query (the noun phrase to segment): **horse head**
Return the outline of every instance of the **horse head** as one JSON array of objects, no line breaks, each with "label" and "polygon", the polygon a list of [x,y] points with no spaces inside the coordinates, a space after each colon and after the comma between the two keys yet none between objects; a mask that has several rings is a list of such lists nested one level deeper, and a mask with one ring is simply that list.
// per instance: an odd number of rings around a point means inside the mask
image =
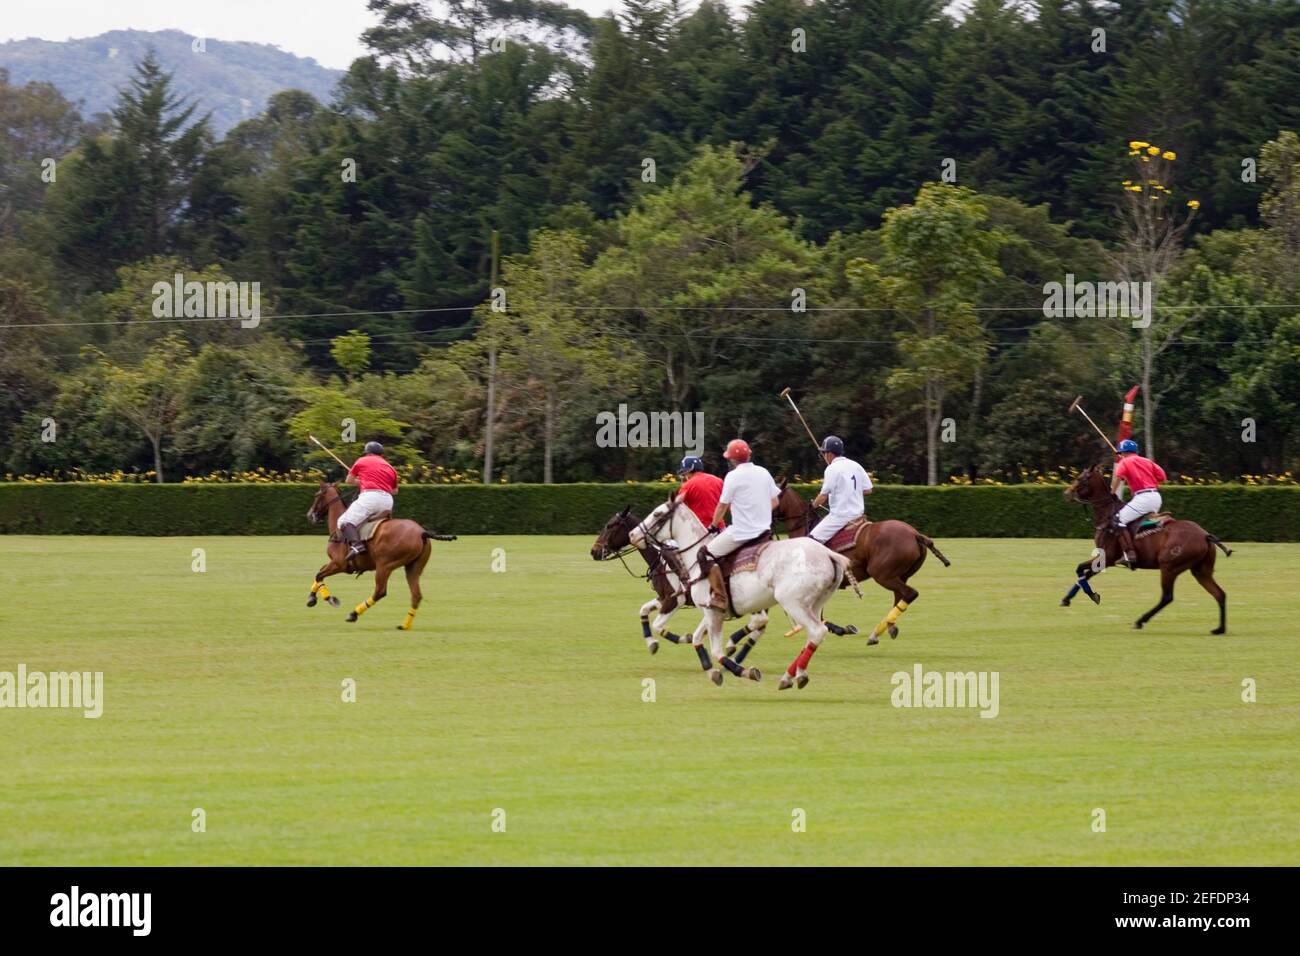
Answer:
[{"label": "horse head", "polygon": [[591,549],[593,559],[599,561],[613,557],[630,544],[630,532],[639,523],[629,504],[606,522]]},{"label": "horse head", "polygon": [[788,486],[788,479],[783,477],[778,484],[780,491],[776,506],[773,510],[773,519],[784,524],[787,532],[792,538],[806,535],[811,526],[811,504],[796,491]]},{"label": "horse head", "polygon": [[1112,497],[1109,487],[1105,479],[1102,466],[1098,464],[1085,468],[1065,491],[1063,495],[1068,499],[1090,504]]},{"label": "horse head", "polygon": [[336,501],[342,500],[336,485],[322,480],[318,484],[318,489],[306,516],[312,524],[317,524],[328,515],[330,506]]}]

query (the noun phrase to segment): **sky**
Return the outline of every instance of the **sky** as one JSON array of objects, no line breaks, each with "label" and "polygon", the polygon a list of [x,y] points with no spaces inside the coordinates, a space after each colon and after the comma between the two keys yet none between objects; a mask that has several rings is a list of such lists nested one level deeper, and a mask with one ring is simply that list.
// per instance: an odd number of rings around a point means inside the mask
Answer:
[{"label": "sky", "polygon": [[[325,67],[344,69],[365,52],[359,40],[361,32],[376,22],[367,9],[366,0],[34,0],[0,0],[0,42],[33,37],[54,41],[94,36],[115,29],[161,30],[177,29],[193,35],[219,40],[270,43],[299,56],[312,57]],[[604,14],[617,5],[616,0],[566,0],[569,6],[580,8],[594,15]]]}]

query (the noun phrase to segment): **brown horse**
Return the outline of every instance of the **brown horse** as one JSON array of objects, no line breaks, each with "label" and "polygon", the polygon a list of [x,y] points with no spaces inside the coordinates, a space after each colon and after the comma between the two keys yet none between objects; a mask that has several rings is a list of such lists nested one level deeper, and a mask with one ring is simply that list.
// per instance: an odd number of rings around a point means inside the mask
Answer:
[{"label": "brown horse", "polygon": [[375,585],[372,595],[356,606],[346,619],[351,623],[386,595],[389,576],[397,568],[404,568],[411,597],[411,603],[403,622],[397,629],[409,630],[422,599],[419,578],[431,554],[430,540],[455,540],[455,535],[439,535],[428,532],[417,522],[405,519],[389,519],[381,523],[367,543],[367,550],[353,559],[350,567],[347,558],[348,545],[337,536],[338,520],[346,510],[337,485],[321,481],[306,518],[314,524],[326,517],[330,534],[326,551],[330,560],[316,574],[307,603],[308,607],[315,606],[318,596],[337,608],[339,601],[329,593],[323,579],[344,572],[360,574],[369,570],[375,571]]},{"label": "brown horse", "polygon": [[[1136,621],[1132,627],[1140,629],[1165,606],[1172,602],[1175,578],[1190,569],[1194,577],[1219,605],[1219,626],[1210,633],[1223,634],[1226,630],[1226,594],[1213,578],[1217,547],[1230,557],[1232,552],[1218,538],[1191,520],[1173,520],[1164,524],[1159,531],[1135,537],[1134,545],[1138,554],[1137,568],[1161,570],[1161,601]],[[1075,570],[1082,583],[1109,565],[1119,563],[1123,556],[1123,549],[1112,527],[1112,518],[1123,505],[1113,492],[1099,464],[1084,470],[1064,494],[1068,499],[1080,501],[1091,507],[1098,555],[1104,556],[1105,566],[1094,560],[1081,562]]]},{"label": "brown horse", "polygon": [[[892,639],[898,636],[897,619],[920,595],[907,581],[924,565],[927,550],[931,552],[947,567],[952,563],[937,548],[932,540],[905,522],[893,519],[870,523],[860,536],[853,550],[845,553],[851,562],[850,572],[858,580],[874,579],[880,586],[893,593],[895,602],[887,616],[877,625],[867,643],[871,645],[878,643],[880,635],[887,630]],[[807,535],[819,518],[808,501],[788,486],[783,478],[774,518],[783,521],[790,537]]]}]

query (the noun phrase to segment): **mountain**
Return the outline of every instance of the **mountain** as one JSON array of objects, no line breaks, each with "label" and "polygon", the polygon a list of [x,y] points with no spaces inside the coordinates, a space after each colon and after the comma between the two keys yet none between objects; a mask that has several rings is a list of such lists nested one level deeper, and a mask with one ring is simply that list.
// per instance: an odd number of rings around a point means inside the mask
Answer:
[{"label": "mountain", "polygon": [[136,65],[151,47],[164,68],[173,73],[175,90],[197,104],[196,117],[211,112],[214,132],[219,136],[243,120],[259,114],[272,94],[290,88],[307,91],[326,104],[343,71],[325,68],[311,58],[302,58],[267,44],[204,39],[202,50],[195,50],[195,37],[178,30],[153,31],[114,30],[95,37],[55,42],[31,38],[0,43],[0,68],[9,72],[9,82],[18,86],[33,80],[49,82],[78,106],[85,118],[110,110],[118,90],[128,82]]}]

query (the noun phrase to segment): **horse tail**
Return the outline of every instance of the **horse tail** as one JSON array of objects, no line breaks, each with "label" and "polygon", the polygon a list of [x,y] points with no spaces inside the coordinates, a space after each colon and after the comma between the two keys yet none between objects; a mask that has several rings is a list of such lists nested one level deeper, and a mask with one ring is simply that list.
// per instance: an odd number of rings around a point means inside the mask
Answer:
[{"label": "horse tail", "polygon": [[942,563],[946,567],[951,566],[951,562],[935,545],[932,539],[925,535],[918,532],[916,536],[919,543],[935,555]]},{"label": "horse tail", "polygon": [[1232,555],[1233,551],[1229,548],[1216,536],[1212,533],[1206,532],[1206,538],[1208,542],[1222,550],[1225,556],[1229,557]]},{"label": "horse tail", "polygon": [[441,534],[422,529],[422,538],[426,540],[449,541],[457,540],[457,536],[453,535]]}]

